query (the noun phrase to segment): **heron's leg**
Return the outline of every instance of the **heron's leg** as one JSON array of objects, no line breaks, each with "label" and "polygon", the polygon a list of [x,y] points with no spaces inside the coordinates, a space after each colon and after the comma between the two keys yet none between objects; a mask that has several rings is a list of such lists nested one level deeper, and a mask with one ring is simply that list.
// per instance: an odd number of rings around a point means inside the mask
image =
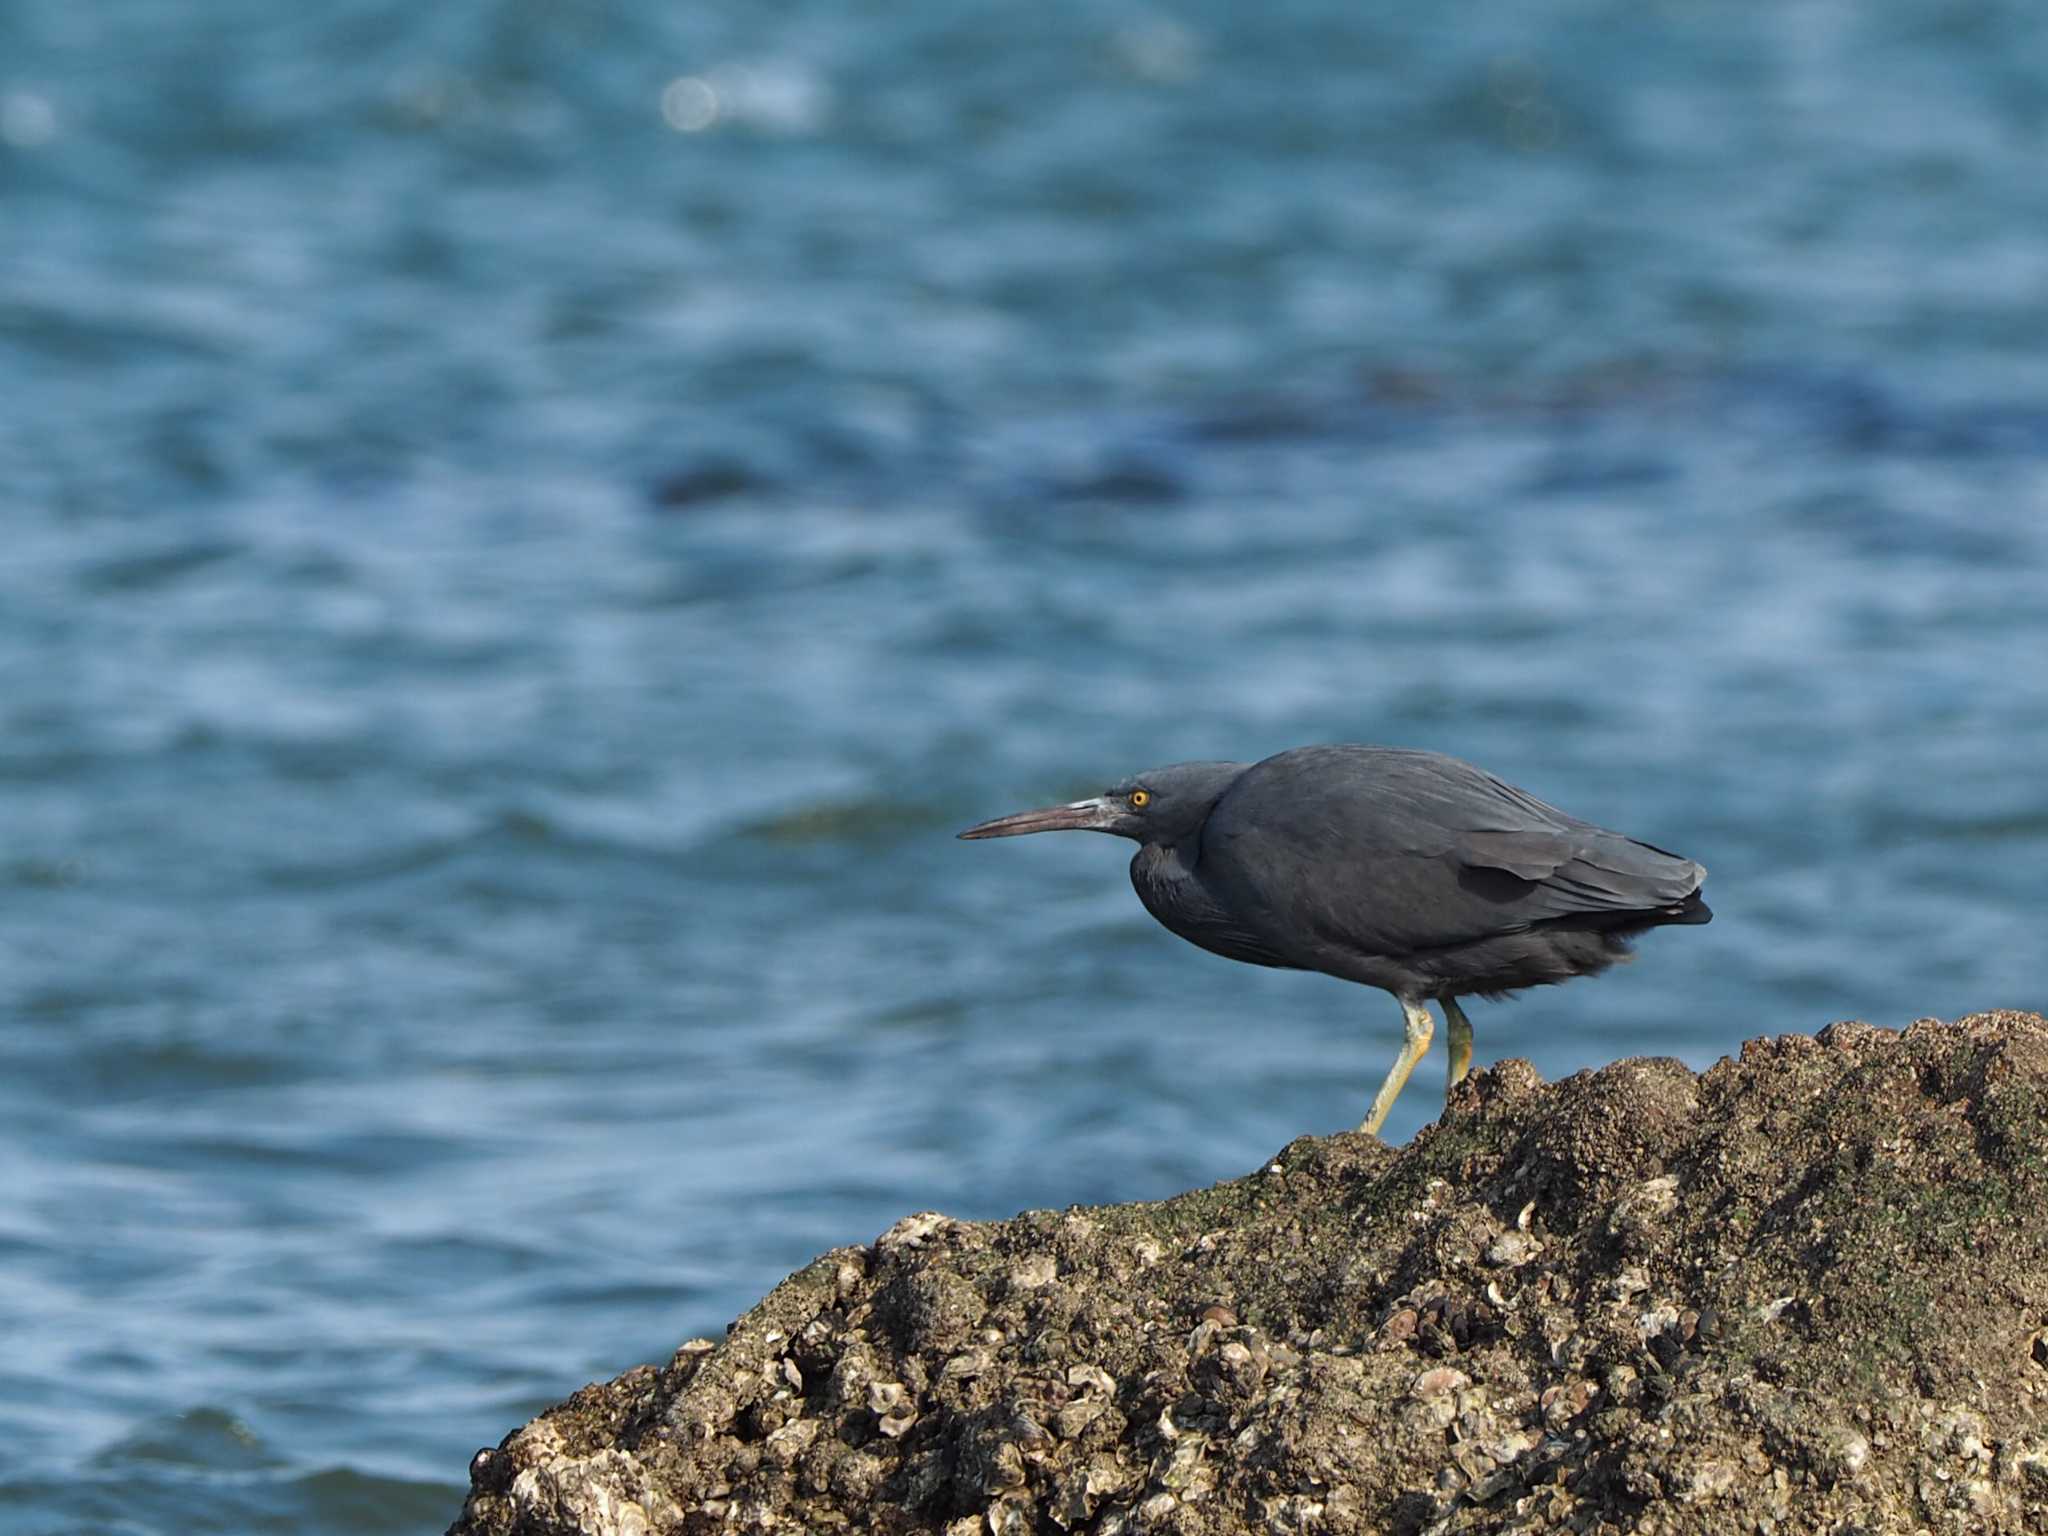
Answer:
[{"label": "heron's leg", "polygon": [[1377,1134],[1414,1067],[1428,1049],[1434,1029],[1434,1021],[1426,1009],[1418,1002],[1400,999],[1406,1018],[1404,1044],[1377,1094],[1360,1129],[1365,1132]]},{"label": "heron's leg", "polygon": [[1470,1022],[1454,997],[1447,995],[1440,1000],[1444,1010],[1447,1029],[1448,1074],[1446,1092],[1464,1079],[1469,1069],[1473,1052],[1473,1038]]}]

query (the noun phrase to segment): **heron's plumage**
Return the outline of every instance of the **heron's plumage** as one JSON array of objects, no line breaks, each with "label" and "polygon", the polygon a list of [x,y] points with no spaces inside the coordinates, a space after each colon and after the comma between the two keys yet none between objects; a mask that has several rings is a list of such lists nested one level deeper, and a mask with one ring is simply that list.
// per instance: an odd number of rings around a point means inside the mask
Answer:
[{"label": "heron's plumage", "polygon": [[1160,924],[1202,949],[1250,964],[1318,971],[1390,991],[1404,1007],[1406,1040],[1363,1128],[1376,1131],[1431,1036],[1425,999],[1439,1000],[1450,1023],[1453,1083],[1470,1060],[1470,1030],[1454,999],[1468,994],[1493,995],[1597,973],[1626,957],[1631,937],[1658,925],[1706,923],[1712,914],[1699,895],[1706,870],[1696,862],[1568,815],[1479,768],[1439,753],[1361,745],[1296,748],[1248,766],[1229,762],[1179,763],[1127,778],[1100,797],[1000,818],[961,833],[973,839],[1061,829],[1107,832],[1139,842],[1129,873],[1142,903]]},{"label": "heron's plumage", "polygon": [[1364,746],[1331,746],[1287,751],[1247,768],[1222,792],[1202,829],[1198,877],[1233,919],[1293,965],[1347,975],[1363,967],[1381,975],[1407,955],[1439,956],[1426,985],[1441,985],[1442,960],[1462,947],[1569,921],[1593,930],[1655,926],[1695,899],[1705,872],[1698,864],[1574,818],[1469,764],[1436,753]]}]

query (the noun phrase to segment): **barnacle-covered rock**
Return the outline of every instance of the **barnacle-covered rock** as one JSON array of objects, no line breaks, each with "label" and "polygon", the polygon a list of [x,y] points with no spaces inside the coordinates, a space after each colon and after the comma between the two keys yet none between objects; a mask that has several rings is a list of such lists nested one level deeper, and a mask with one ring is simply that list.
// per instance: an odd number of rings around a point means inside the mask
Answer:
[{"label": "barnacle-covered rock", "polygon": [[1630,1061],[1547,1086],[1522,1062],[1506,1062],[1461,1084],[1441,1120],[1398,1152],[1359,1134],[1296,1141],[1249,1177],[1162,1202],[965,1224],[927,1213],[902,1221],[873,1246],[830,1252],[776,1289],[720,1342],[691,1341],[671,1360],[586,1389],[476,1458],[458,1536],[634,1536],[709,1532],[1208,1533],[1770,1532],[2048,1532],[2048,1020],[2002,1012],[1891,1032],[1854,1024],[1758,1042],[1698,1076],[1669,1061]]}]

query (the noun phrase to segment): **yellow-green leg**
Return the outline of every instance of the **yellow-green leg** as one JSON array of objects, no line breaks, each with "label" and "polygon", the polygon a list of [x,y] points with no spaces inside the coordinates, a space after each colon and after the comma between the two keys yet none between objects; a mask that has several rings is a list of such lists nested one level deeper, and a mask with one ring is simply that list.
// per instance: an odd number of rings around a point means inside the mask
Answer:
[{"label": "yellow-green leg", "polygon": [[1401,1003],[1406,1018],[1404,1043],[1384,1082],[1372,1102],[1369,1112],[1359,1129],[1368,1133],[1377,1134],[1416,1064],[1427,1051],[1434,1031],[1434,1020],[1420,1003],[1402,999]]},{"label": "yellow-green leg", "polygon": [[1447,1093],[1468,1074],[1473,1052],[1473,1040],[1471,1024],[1455,998],[1447,996],[1440,1000],[1445,1013],[1447,1032],[1448,1071],[1446,1089]]}]

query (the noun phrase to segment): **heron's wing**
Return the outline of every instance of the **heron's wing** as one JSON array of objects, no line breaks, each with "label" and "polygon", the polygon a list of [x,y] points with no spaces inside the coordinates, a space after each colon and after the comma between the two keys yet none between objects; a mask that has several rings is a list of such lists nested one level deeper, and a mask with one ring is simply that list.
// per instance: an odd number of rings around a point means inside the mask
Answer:
[{"label": "heron's wing", "polygon": [[[1475,829],[1462,834],[1452,856],[1461,869],[1480,877],[1465,882],[1521,922],[1604,913],[1649,912],[1681,903],[1699,889],[1705,870],[1691,861],[1589,824],[1575,823],[1559,830]],[[1501,872],[1524,889],[1485,880],[1485,874]]]},{"label": "heron's wing", "polygon": [[1698,888],[1704,872],[1697,864],[1570,817],[1468,764],[1433,754],[1373,748],[1321,748],[1289,753],[1254,766],[1220,800],[1203,831],[1203,882],[1243,926],[1297,963],[1332,946],[1357,954],[1395,956],[1452,947],[1559,918],[1649,912],[1681,902]]}]

